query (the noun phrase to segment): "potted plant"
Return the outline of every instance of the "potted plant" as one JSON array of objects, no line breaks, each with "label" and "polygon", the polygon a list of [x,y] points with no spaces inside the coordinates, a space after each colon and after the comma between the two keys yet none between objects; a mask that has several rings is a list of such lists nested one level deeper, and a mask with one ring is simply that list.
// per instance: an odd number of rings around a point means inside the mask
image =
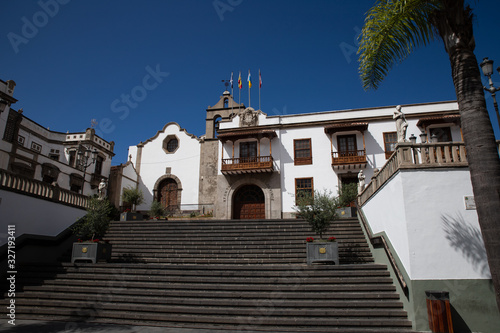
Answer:
[{"label": "potted plant", "polygon": [[357,217],[357,210],[355,206],[355,201],[358,196],[358,187],[357,183],[350,183],[342,186],[338,199],[338,203],[339,205],[337,210],[337,214],[341,217]]},{"label": "potted plant", "polygon": [[306,238],[307,254],[307,264],[311,264],[316,262],[331,263],[339,264],[338,247],[335,237],[330,237],[324,240],[323,235],[328,229],[332,221],[337,218],[336,209],[338,205],[338,199],[334,197],[326,191],[322,193],[315,191],[314,196],[308,195],[303,195],[298,198],[296,206],[297,216],[306,220],[311,227],[312,231],[319,235],[320,239],[316,241],[313,237]]},{"label": "potted plant", "polygon": [[154,219],[160,219],[160,217],[165,216],[165,209],[161,203],[155,200],[156,201],[153,201],[150,208],[149,215]]},{"label": "potted plant", "polygon": [[132,209],[130,212],[124,211],[120,216],[120,221],[137,220],[142,220],[143,218],[142,214],[136,213],[136,206],[144,202],[143,192],[137,188],[132,186],[129,186],[123,189],[122,197],[122,201],[132,205]]},{"label": "potted plant", "polygon": [[71,262],[73,263],[77,260],[89,260],[95,263],[99,260],[103,259],[109,261],[111,256],[111,244],[99,240],[105,233],[109,227],[110,219],[110,214],[112,214],[112,207],[108,200],[104,200],[94,197],[89,200],[89,203],[86,215],[80,218],[72,228],[73,233],[79,237],[78,242],[73,243]]}]

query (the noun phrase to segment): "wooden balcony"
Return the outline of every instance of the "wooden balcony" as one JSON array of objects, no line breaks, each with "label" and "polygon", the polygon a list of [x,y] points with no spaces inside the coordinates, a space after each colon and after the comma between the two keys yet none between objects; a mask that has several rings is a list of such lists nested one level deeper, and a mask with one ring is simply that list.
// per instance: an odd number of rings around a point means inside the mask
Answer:
[{"label": "wooden balcony", "polygon": [[366,150],[356,150],[358,151],[336,152],[332,152],[332,167],[339,169],[347,169],[362,168],[366,167],[367,162],[366,155]]},{"label": "wooden balcony", "polygon": [[224,174],[236,174],[255,173],[272,172],[274,171],[273,160],[272,156],[258,156],[256,157],[236,158],[232,158],[222,159],[222,167],[221,172]]}]

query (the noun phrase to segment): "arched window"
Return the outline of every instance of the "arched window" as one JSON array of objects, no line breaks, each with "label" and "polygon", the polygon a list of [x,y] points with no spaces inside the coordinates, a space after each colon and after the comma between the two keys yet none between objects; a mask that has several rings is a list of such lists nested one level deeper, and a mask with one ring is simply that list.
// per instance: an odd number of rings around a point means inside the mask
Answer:
[{"label": "arched window", "polygon": [[228,98],[225,98],[224,101],[224,108],[228,108]]},{"label": "arched window", "polygon": [[215,139],[218,130],[219,128],[219,123],[222,118],[221,116],[217,115],[214,118],[214,131],[213,136]]}]

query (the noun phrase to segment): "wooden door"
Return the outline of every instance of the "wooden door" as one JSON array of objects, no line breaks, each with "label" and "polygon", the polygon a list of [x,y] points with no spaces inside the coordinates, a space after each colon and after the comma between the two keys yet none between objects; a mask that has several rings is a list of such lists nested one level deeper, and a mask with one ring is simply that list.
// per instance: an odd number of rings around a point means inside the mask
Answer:
[{"label": "wooden door", "polygon": [[170,211],[178,209],[177,195],[178,189],[177,183],[172,179],[166,179],[161,183],[159,187],[160,197],[160,201],[163,207]]},{"label": "wooden door", "polygon": [[263,191],[259,187],[255,185],[245,185],[237,191],[234,197],[233,210],[233,218],[238,219],[265,219],[265,200]]}]

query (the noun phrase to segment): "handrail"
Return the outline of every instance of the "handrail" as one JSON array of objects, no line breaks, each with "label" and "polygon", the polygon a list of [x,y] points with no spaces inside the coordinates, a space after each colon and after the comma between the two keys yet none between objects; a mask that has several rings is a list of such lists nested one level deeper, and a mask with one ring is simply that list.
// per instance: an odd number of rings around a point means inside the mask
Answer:
[{"label": "handrail", "polygon": [[377,174],[375,174],[360,195],[360,205],[362,205],[400,169],[409,169],[463,167],[467,167],[468,163],[466,157],[465,143],[461,142],[449,142],[413,144],[409,142],[402,142],[397,144],[394,152]]},{"label": "handrail", "polygon": [[5,170],[0,170],[0,189],[11,191],[54,202],[85,209],[88,204],[88,197],[71,191],[36,180],[9,172]]}]

